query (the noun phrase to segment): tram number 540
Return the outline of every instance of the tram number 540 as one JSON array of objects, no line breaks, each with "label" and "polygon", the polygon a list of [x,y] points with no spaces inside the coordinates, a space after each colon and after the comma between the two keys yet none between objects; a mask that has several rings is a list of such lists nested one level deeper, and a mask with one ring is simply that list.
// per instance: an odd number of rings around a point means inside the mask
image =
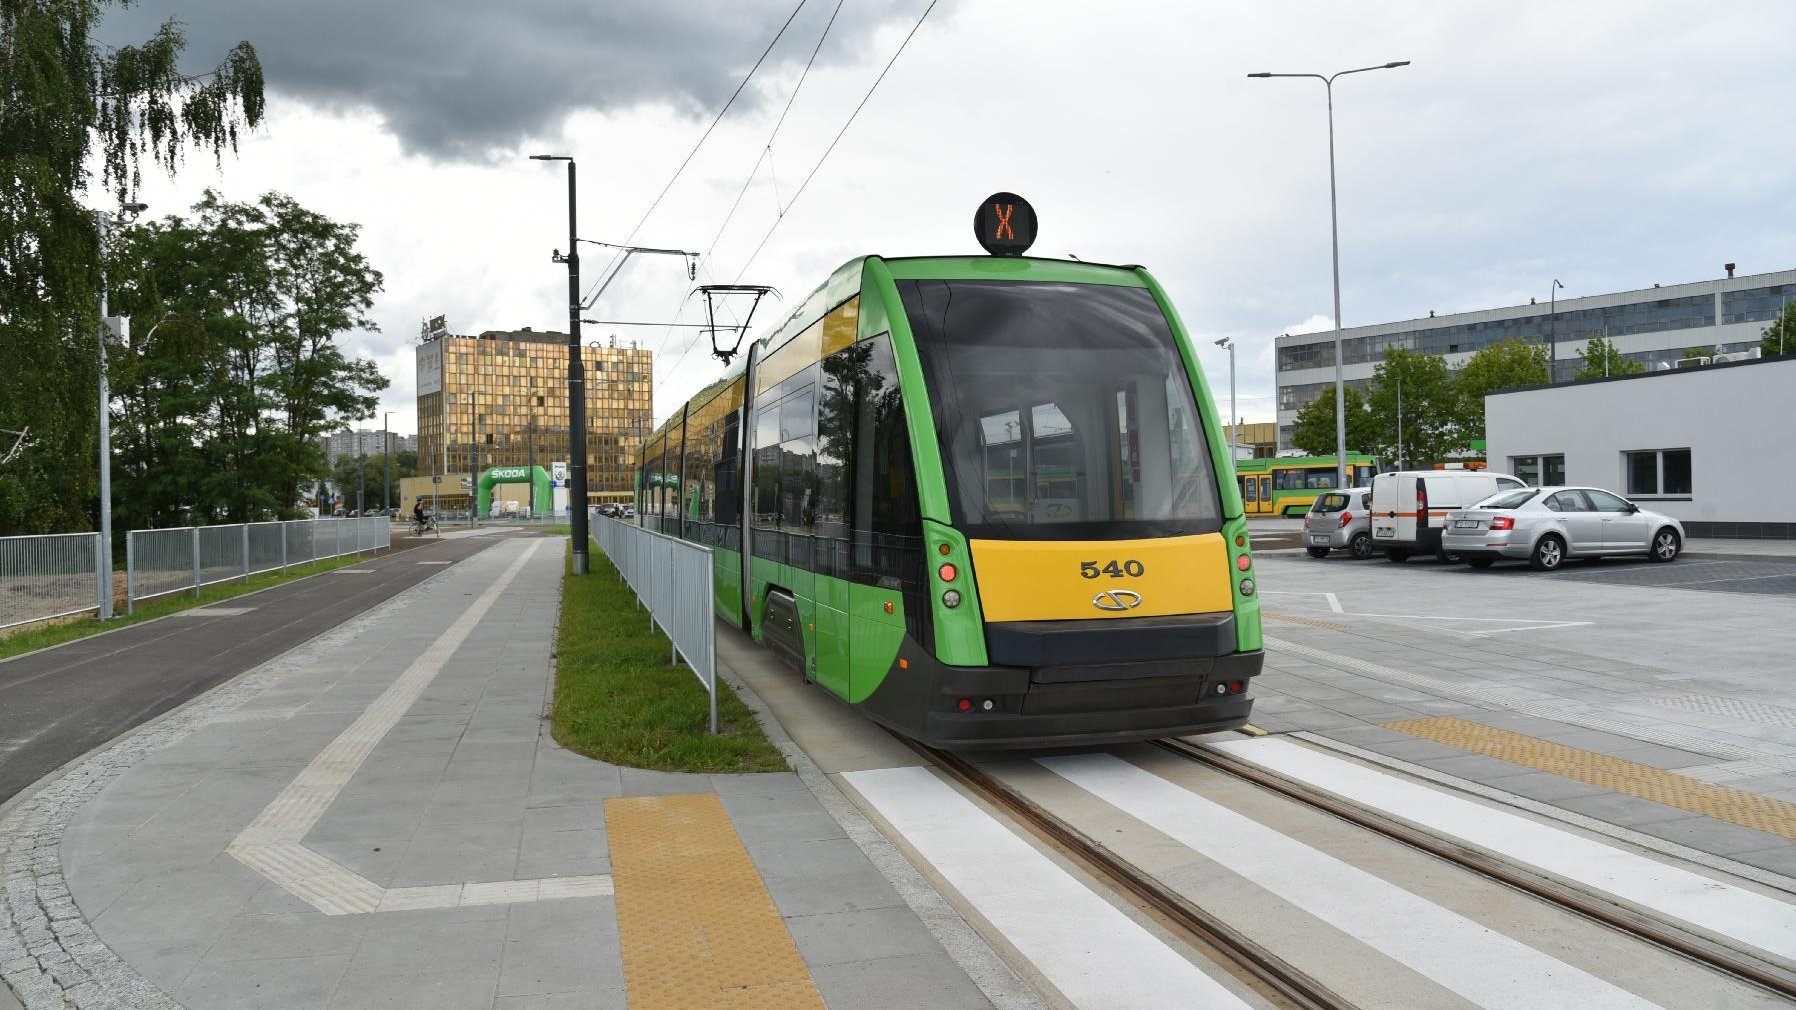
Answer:
[{"label": "tram number 540", "polygon": [[1098,579],[1102,574],[1113,578],[1140,577],[1144,574],[1144,565],[1140,561],[1131,559],[1122,561],[1111,560],[1101,566],[1098,561],[1081,561],[1080,566],[1080,575],[1086,579]]}]

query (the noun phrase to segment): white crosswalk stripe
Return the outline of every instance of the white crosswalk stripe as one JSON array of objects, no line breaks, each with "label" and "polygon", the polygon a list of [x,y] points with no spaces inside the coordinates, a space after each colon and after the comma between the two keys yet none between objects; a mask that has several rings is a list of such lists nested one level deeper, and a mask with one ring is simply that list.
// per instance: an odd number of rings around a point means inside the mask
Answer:
[{"label": "white crosswalk stripe", "polygon": [[1041,765],[1273,894],[1479,1006],[1495,1010],[1531,1008],[1646,1010],[1657,1005],[1279,832],[1110,754],[1086,754],[1036,759]]},{"label": "white crosswalk stripe", "polygon": [[1603,893],[1653,913],[1738,942],[1785,961],[1796,961],[1796,906],[1752,890],[1705,876],[1551,825],[1462,798],[1284,740],[1265,738],[1208,744],[1227,754],[1373,809]]},{"label": "white crosswalk stripe", "polygon": [[1164,1010],[1172,1007],[1211,1010],[1244,1010],[1248,1005],[984,812],[925,767],[907,767],[845,773],[845,778],[967,901],[1080,1010]]}]

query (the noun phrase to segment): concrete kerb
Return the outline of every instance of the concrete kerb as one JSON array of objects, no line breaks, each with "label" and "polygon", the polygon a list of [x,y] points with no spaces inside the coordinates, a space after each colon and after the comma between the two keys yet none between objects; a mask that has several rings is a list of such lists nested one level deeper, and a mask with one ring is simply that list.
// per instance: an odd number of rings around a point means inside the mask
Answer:
[{"label": "concrete kerb", "polygon": [[51,772],[0,807],[0,896],[0,978],[28,1010],[180,1010],[180,1005],[139,974],[104,943],[75,904],[62,873],[59,849],[62,836],[78,809],[142,759],[177,742],[219,715],[237,708],[274,683],[274,672],[289,654],[333,635],[353,634],[379,620],[384,611],[434,582],[440,571],[399,592],[371,610],[317,634],[278,656],[217,686]]},{"label": "concrete kerb", "polygon": [[997,1010],[1045,1010],[1045,1003],[875,825],[864,816],[784,730],[769,708],[735,672],[719,657],[716,672],[760,720],[772,743],[780,750],[811,794],[897,892],[946,952]]}]

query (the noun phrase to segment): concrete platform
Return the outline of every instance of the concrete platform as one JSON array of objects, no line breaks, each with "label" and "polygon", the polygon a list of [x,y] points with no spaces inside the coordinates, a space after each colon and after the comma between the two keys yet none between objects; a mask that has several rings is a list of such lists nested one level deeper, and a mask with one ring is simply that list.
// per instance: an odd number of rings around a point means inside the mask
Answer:
[{"label": "concrete platform", "polygon": [[0,821],[0,852],[9,900],[0,917],[0,972],[30,1010],[69,1005],[154,1008],[548,1007],[1027,1007],[1016,978],[974,981],[918,913],[912,878],[893,883],[862,847],[875,832],[836,795],[827,806],[798,773],[733,776],[681,775],[616,768],[556,746],[544,723],[564,540],[507,534],[468,542],[455,566],[410,567],[433,577],[124,737],[18,801]]}]

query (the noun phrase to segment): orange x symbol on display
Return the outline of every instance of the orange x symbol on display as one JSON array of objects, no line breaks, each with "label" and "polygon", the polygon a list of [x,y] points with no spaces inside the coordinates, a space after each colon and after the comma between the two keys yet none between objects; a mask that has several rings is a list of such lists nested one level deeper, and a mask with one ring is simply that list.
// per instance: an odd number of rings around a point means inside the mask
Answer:
[{"label": "orange x symbol on display", "polygon": [[1006,238],[1015,239],[1015,233],[1011,226],[1010,221],[1014,211],[1014,204],[994,204],[994,210],[997,216],[997,225],[993,240]]}]

